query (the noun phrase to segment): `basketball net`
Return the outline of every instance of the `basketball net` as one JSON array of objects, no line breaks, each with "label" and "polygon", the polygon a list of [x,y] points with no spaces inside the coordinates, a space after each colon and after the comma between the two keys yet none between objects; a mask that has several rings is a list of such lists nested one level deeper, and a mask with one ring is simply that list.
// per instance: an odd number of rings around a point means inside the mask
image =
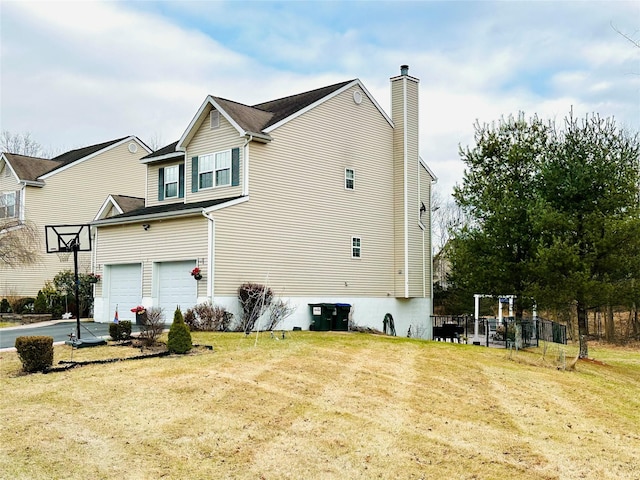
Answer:
[{"label": "basketball net", "polygon": [[56,252],[56,254],[61,262],[67,262],[71,254],[71,251],[60,250]]}]

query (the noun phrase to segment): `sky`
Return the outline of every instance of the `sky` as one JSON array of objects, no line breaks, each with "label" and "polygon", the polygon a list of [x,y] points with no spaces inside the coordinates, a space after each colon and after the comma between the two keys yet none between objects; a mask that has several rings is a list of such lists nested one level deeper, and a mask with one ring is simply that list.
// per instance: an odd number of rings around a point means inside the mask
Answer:
[{"label": "sky", "polygon": [[208,94],[250,105],[358,78],[386,112],[390,113],[390,77],[400,74],[400,65],[409,64],[409,74],[420,79],[420,154],[438,178],[436,189],[445,197],[462,181],[464,169],[458,148],[473,145],[474,123],[486,124],[521,112],[561,123],[571,110],[578,116],[594,113],[615,118],[618,125],[633,132],[640,131],[640,48],[632,42],[640,43],[640,2],[608,1],[500,1],[286,1],[174,1],[44,2],[0,0],[0,131],[28,134],[52,155],[133,134],[158,148],[179,138]]}]

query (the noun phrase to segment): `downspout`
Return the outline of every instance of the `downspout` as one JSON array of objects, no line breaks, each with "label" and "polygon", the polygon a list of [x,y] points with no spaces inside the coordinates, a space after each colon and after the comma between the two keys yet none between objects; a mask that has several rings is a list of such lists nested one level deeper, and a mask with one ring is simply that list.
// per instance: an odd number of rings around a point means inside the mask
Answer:
[{"label": "downspout", "polygon": [[213,304],[214,298],[214,292],[215,250],[215,218],[203,210],[202,211],[202,215],[209,220],[208,225],[208,238],[207,261],[208,270],[207,281],[207,293]]},{"label": "downspout", "polygon": [[245,163],[243,187],[242,191],[244,196],[249,196],[249,149],[248,145],[253,139],[253,134],[248,134],[248,137],[243,146],[244,162]]}]

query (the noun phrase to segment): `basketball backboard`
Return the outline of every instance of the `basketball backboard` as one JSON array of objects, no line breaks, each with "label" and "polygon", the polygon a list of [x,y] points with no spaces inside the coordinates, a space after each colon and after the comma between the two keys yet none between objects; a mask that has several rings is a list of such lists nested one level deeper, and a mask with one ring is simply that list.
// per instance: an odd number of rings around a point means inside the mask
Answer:
[{"label": "basketball backboard", "polygon": [[45,231],[46,249],[47,253],[57,253],[79,251],[91,251],[91,242],[90,225],[86,224],[78,224],[74,225],[51,225],[45,226]]}]

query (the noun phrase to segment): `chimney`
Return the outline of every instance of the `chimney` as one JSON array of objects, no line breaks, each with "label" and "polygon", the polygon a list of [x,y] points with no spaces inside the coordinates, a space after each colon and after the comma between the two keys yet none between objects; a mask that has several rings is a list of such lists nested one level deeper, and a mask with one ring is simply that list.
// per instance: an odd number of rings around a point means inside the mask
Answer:
[{"label": "chimney", "polygon": [[409,65],[400,65],[400,75],[391,78],[391,115],[394,126],[393,138],[394,201],[395,277],[395,296],[406,298],[422,296],[422,266],[410,263],[410,259],[416,257],[415,246],[421,244],[422,240],[418,238],[419,206],[418,196],[419,186],[418,176],[419,166],[419,90],[418,92],[419,80],[409,75]]}]

